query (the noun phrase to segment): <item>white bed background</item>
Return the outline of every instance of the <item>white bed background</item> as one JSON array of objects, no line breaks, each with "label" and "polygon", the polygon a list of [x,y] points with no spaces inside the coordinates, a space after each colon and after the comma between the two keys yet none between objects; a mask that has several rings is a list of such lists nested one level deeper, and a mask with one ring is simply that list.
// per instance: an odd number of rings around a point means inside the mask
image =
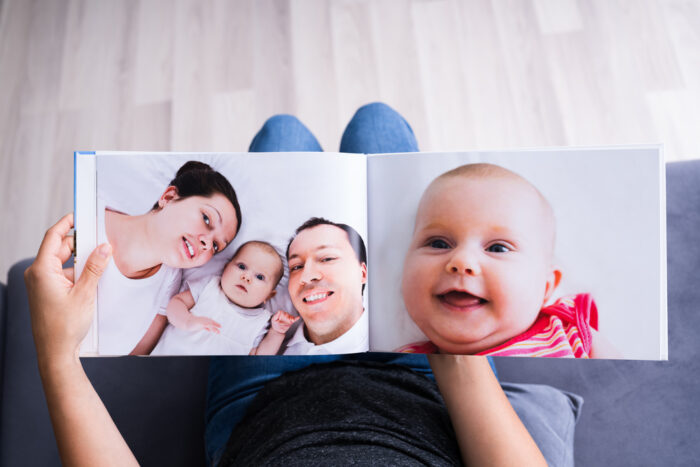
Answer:
[{"label": "white bed background", "polygon": [[[119,209],[134,215],[148,212],[185,162],[192,160],[205,162],[224,175],[235,189],[241,208],[243,221],[239,233],[226,249],[202,267],[184,270],[183,283],[189,279],[219,274],[241,244],[251,240],[263,240],[272,244],[283,257],[287,244],[297,228],[311,217],[323,217],[338,223],[345,223],[355,228],[366,241],[367,237],[366,210],[366,160],[363,156],[326,153],[263,153],[259,154],[233,153],[222,154],[97,152],[97,193],[110,193],[109,199],[114,199],[114,193],[119,193]],[[296,315],[287,291],[288,273],[285,260],[285,274],[277,288],[277,294],[267,305],[272,312],[282,309]]]},{"label": "white bed background", "polygon": [[563,272],[563,278],[553,297],[590,291],[598,305],[600,331],[629,359],[655,359],[666,358],[665,174],[659,146],[596,149],[549,149],[545,150],[426,154],[408,154],[397,156],[370,156],[368,164],[370,246],[369,251],[369,279],[371,287],[370,342],[373,349],[390,351],[410,342],[425,341],[425,337],[405,312],[400,290],[403,261],[411,238],[417,205],[424,190],[435,177],[450,169],[466,163],[487,162],[503,166],[523,176],[539,189],[552,205],[557,221],[556,259]]}]

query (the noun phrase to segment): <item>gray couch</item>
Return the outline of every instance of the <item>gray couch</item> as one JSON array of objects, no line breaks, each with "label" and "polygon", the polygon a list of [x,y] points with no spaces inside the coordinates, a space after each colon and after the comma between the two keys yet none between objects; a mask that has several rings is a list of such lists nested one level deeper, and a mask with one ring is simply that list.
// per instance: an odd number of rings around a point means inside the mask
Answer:
[{"label": "gray couch", "polygon": [[[667,172],[669,362],[607,361],[572,361],[502,358],[497,360],[499,375],[503,381],[544,383],[582,395],[586,401],[577,428],[575,442],[577,464],[585,466],[697,465],[700,458],[700,405],[692,399],[700,386],[699,338],[700,327],[700,171],[700,161],[668,164]],[[203,416],[207,366],[207,358],[132,358],[84,359],[86,371],[136,456],[143,465],[203,465]],[[39,465],[59,465],[57,451],[38,374],[31,333],[23,272],[32,260],[26,260],[15,265],[10,271],[7,287],[0,284],[0,345],[1,352],[0,466]]]}]

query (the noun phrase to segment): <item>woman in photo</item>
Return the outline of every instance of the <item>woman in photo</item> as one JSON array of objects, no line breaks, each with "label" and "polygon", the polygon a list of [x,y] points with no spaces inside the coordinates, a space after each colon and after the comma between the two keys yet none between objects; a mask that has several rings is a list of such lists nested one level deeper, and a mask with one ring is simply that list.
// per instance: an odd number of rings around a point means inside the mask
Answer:
[{"label": "woman in photo", "polygon": [[239,231],[241,223],[241,211],[235,191],[227,179],[204,162],[189,161],[182,166],[149,212],[137,216],[119,210],[117,197],[111,203],[105,194],[98,195],[98,227],[104,227],[102,241],[107,241],[113,246],[113,256],[100,283],[98,294],[99,324],[98,346],[100,355],[148,354],[158,341],[167,323],[165,310],[169,300],[180,289],[182,269],[202,266],[228,246]]}]

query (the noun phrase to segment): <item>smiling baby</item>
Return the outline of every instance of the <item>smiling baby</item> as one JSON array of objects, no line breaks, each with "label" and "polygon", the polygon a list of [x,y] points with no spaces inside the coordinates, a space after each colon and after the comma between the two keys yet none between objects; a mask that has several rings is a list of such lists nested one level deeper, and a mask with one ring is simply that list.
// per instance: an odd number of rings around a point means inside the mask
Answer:
[{"label": "smiling baby", "polygon": [[510,356],[595,357],[610,358],[616,355],[615,350],[597,332],[597,307],[588,293],[562,298],[551,305],[546,305],[560,281],[562,273],[553,263],[555,236],[555,218],[550,204],[534,186],[517,174],[493,164],[467,164],[442,174],[429,185],[419,203],[412,240],[404,262],[402,292],[406,309],[413,320],[430,340],[401,347],[400,352],[469,354]]}]

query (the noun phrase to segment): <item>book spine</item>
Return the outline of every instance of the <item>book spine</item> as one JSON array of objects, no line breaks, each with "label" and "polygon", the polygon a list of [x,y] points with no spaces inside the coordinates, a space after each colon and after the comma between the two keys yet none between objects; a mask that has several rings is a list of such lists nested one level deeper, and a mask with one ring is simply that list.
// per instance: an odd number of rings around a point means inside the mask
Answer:
[{"label": "book spine", "polygon": [[[75,238],[74,263],[75,281],[79,278],[84,266],[85,260],[97,245],[97,199],[96,195],[97,181],[97,157],[95,152],[74,152],[74,222]],[[81,356],[96,355],[98,347],[97,335],[97,316],[95,312],[92,325],[81,345]]]}]

